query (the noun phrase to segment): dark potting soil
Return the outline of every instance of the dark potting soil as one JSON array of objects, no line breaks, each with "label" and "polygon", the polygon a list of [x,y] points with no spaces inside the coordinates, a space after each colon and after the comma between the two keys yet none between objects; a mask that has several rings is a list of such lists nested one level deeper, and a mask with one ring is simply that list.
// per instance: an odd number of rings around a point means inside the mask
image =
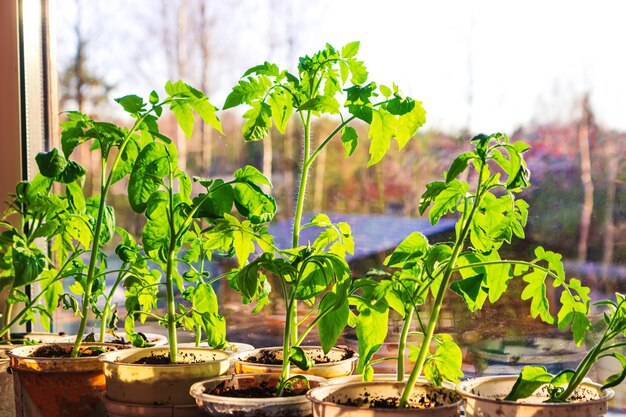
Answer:
[{"label": "dark potting soil", "polygon": [[[246,362],[263,364],[266,365],[282,365],[282,351],[261,349],[256,355],[247,357],[245,360]],[[346,349],[341,357],[336,360],[322,354],[312,355],[308,352],[307,352],[315,364],[324,364],[349,359],[353,357],[355,353],[352,349]]]},{"label": "dark potting soil", "polygon": [[[30,355],[31,357],[50,358],[69,358],[71,355],[71,350],[54,344],[49,345],[43,345],[39,347]],[[81,350],[78,356],[81,357],[96,357],[103,353],[115,350],[113,347],[97,346],[89,346],[91,347],[86,347]]]},{"label": "dark potting soil", "polygon": [[[277,396],[277,389],[275,383],[275,382],[262,381],[258,386],[243,388],[236,388],[227,385],[229,381],[224,381],[215,388],[211,394],[220,396],[240,398],[272,398]],[[291,390],[286,390],[282,393],[284,397],[289,397],[303,395],[307,392],[309,388],[303,384],[296,383]]]},{"label": "dark potting soil", "polygon": [[[137,364],[162,365],[171,365],[170,357],[169,353],[166,354],[159,354],[147,356],[139,359],[132,363]],[[190,364],[195,363],[202,363],[207,361],[197,359],[194,353],[183,352],[179,352],[180,359],[179,357],[178,363]]]},{"label": "dark potting soil", "polygon": [[[345,401],[338,402],[339,404],[353,406],[363,408],[392,409],[397,409],[399,405],[399,397],[395,396],[383,397],[372,395],[367,391],[357,398],[349,398]],[[422,395],[415,401],[410,404],[408,408],[422,409],[433,408],[435,407],[449,405],[460,400],[456,393],[449,391],[434,391],[427,392]]]}]

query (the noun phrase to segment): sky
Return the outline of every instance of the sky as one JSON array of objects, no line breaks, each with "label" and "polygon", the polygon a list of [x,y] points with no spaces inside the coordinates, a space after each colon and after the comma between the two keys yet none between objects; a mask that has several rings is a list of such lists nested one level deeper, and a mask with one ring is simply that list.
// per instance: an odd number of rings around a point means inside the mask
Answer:
[{"label": "sky", "polygon": [[[294,68],[298,55],[315,53],[327,42],[336,47],[355,40],[362,42],[359,56],[370,69],[370,79],[386,84],[395,82],[410,96],[423,102],[428,114],[427,127],[453,133],[466,129],[472,132],[511,131],[524,125],[568,121],[578,117],[583,95],[588,92],[597,121],[609,128],[626,131],[626,56],[623,45],[626,40],[626,2],[615,0],[527,0],[523,1],[493,0],[442,0],[438,1],[404,0],[223,0],[209,2],[214,14],[212,50],[220,57],[211,68],[212,97],[218,106],[247,67],[266,61],[274,61],[282,67]],[[81,18],[86,31],[94,38],[91,44],[93,68],[115,84],[114,96],[146,91],[163,84],[168,77],[165,53],[159,41],[171,28],[173,13],[161,13],[160,2],[152,0],[93,0],[82,5]],[[60,67],[71,54],[73,41],[72,23],[76,17],[76,0],[57,0]],[[287,38],[293,39],[292,50],[285,47]],[[178,1],[169,0],[170,7]],[[193,3],[197,0],[177,0]]]}]

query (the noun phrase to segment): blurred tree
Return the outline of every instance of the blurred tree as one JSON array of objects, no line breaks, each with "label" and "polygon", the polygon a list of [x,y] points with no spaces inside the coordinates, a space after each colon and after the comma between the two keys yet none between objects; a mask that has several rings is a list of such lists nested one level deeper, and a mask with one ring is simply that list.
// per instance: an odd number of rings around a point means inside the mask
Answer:
[{"label": "blurred tree", "polygon": [[578,142],[580,158],[580,171],[584,194],[581,213],[580,224],[580,230],[578,246],[578,258],[579,262],[585,262],[587,259],[591,221],[593,210],[593,196],[594,188],[591,171],[591,144],[591,132],[594,127],[594,118],[589,101],[589,95],[585,93],[582,103],[582,113],[578,128]]}]

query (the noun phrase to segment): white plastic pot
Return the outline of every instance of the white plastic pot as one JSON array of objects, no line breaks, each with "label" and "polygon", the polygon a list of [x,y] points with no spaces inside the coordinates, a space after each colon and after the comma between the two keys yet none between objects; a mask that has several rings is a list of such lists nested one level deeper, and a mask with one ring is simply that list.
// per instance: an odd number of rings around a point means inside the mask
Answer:
[{"label": "white plastic pot", "polygon": [[[358,354],[346,348],[333,347],[326,356],[331,360],[327,363],[317,363],[311,369],[304,371],[292,365],[291,368],[291,373],[298,374],[314,375],[329,379],[332,378],[351,375],[356,367],[358,359]],[[277,360],[282,360],[283,347],[272,347],[268,348],[260,348],[255,350],[234,355],[232,359],[235,373],[239,374],[252,373],[280,373],[282,369],[282,364],[267,364],[252,362],[249,360],[253,357],[258,357],[262,350],[271,351],[275,352]],[[303,346],[302,348],[310,357],[320,357],[324,356],[323,349],[318,346]],[[352,353],[352,356],[346,359],[342,359],[348,351]]]},{"label": "white plastic pot", "polygon": [[[152,333],[143,333],[146,338],[148,343],[152,346],[164,346],[168,344],[168,340],[166,336],[158,334]],[[77,335],[69,335],[60,337],[53,342],[57,343],[74,343]],[[120,343],[112,335],[107,333],[105,336],[105,343]],[[130,344],[130,342],[126,341],[124,333],[119,335],[123,340],[122,344]],[[94,330],[97,338],[99,338],[98,328]]]},{"label": "white plastic pot", "polygon": [[169,355],[168,347],[154,347],[152,348],[138,348],[104,354],[100,358],[104,365],[104,374],[106,378],[106,395],[108,399],[118,403],[141,405],[189,405],[194,404],[194,400],[189,394],[189,389],[192,384],[198,381],[226,373],[229,367],[229,355],[226,351],[197,348],[178,348],[177,363],[162,365],[136,364],[135,362],[143,358],[158,355]]},{"label": "white plastic pot", "polygon": [[[248,398],[230,397],[211,394],[218,385],[224,383],[230,387],[243,389],[262,384],[267,384],[275,386],[278,382],[279,374],[273,373],[267,374],[240,374],[218,377],[196,383],[190,388],[190,394],[195,398],[199,408],[207,415],[214,417],[250,416],[255,417],[308,417],[312,416],[311,404],[304,394],[290,397],[255,398]],[[306,376],[312,386],[323,386],[327,384],[327,379],[310,375]]]},{"label": "white plastic pot", "polygon": [[[516,374],[511,376],[492,376],[469,379],[457,385],[457,391],[465,400],[465,412],[467,417],[551,417],[555,416],[572,417],[601,417],[606,415],[609,401],[615,393],[610,389],[601,390],[600,385],[592,383],[584,383],[574,392],[572,401],[568,403],[543,403],[548,398],[545,387],[540,388],[528,398],[514,402],[503,400],[510,391],[517,378]],[[577,398],[588,397],[594,398],[586,401]]]},{"label": "white plastic pot", "polygon": [[312,403],[314,417],[381,417],[386,416],[403,417],[419,416],[428,417],[459,417],[461,413],[462,398],[453,390],[438,387],[428,384],[416,384],[409,400],[409,408],[370,408],[371,401],[379,399],[383,400],[391,397],[400,398],[405,385],[404,383],[384,381],[332,385],[313,389],[307,393],[307,397]]}]

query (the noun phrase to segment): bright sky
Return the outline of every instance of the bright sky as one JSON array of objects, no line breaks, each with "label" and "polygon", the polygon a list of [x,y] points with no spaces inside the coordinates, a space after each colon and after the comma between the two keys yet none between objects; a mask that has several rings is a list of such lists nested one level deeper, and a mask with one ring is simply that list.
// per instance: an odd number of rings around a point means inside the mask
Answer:
[{"label": "bright sky", "polygon": [[[337,47],[354,40],[361,40],[360,58],[369,66],[372,79],[389,85],[393,80],[409,95],[423,102],[428,114],[428,126],[454,133],[469,125],[471,131],[511,131],[520,125],[570,119],[577,116],[582,95],[588,91],[598,121],[611,128],[626,130],[626,52],[626,2],[615,0],[527,0],[523,1],[487,0],[442,0],[436,1],[404,0],[224,0],[210,3],[226,10],[220,13],[216,36],[219,52],[229,60],[213,70],[218,84],[213,96],[218,104],[247,67],[270,59],[282,66],[293,66],[295,62],[289,62],[281,42],[290,30],[295,40],[294,57],[315,52],[327,42]],[[88,1],[83,7],[97,12],[88,13],[101,35],[98,41],[106,54],[96,57],[97,68],[117,84],[116,94],[120,95],[163,84],[165,72],[162,68],[163,55],[156,46],[147,44],[141,34],[141,16],[151,19],[160,12],[153,0],[108,0],[105,8]],[[71,0],[59,0],[59,56],[63,59],[64,49],[72,35],[67,23],[72,17]],[[132,68],[147,67],[140,75],[128,78],[125,60]],[[149,56],[139,59],[131,55],[138,52],[149,52]],[[123,47],[116,47],[115,35],[122,38]],[[278,45],[270,52],[271,36]],[[291,17],[286,21],[280,17],[285,13]],[[132,42],[137,35],[142,41]]]}]

